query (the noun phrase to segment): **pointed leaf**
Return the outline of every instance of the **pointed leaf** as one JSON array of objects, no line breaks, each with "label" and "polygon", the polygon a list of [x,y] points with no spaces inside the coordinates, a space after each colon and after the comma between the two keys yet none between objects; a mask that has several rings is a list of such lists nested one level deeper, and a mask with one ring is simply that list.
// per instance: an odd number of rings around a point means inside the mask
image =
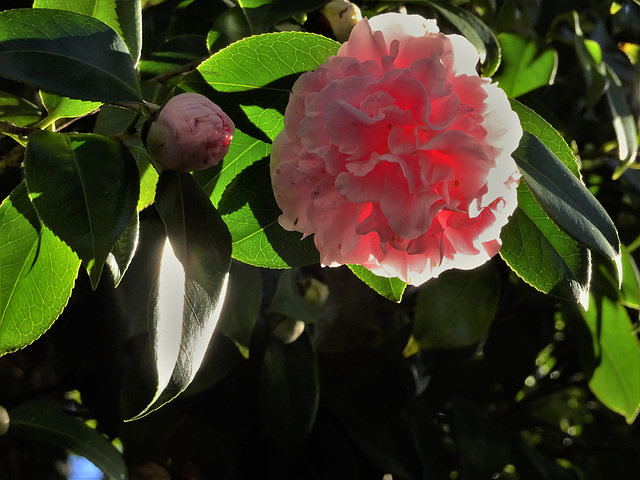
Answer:
[{"label": "pointed leaf", "polygon": [[402,299],[403,294],[407,284],[398,278],[389,278],[377,276],[365,268],[361,265],[348,265],[349,269],[361,280],[375,291],[384,297],[399,304]]},{"label": "pointed leaf", "polygon": [[624,307],[620,304],[605,296],[598,298],[591,295],[588,310],[581,313],[591,333],[593,341],[593,350],[597,365],[589,382],[589,386],[595,395],[608,407],[624,416],[628,423],[632,423],[640,411],[640,344],[630,319]]},{"label": "pointed leaf", "polygon": [[623,277],[620,255],[620,244],[616,228],[606,211],[578,178],[535,136],[525,131],[519,146],[513,155],[529,189],[543,209],[556,224],[585,246],[610,258],[617,265],[619,279]]},{"label": "pointed leaf", "polygon": [[580,24],[578,13],[574,11],[573,13],[575,29],[574,42],[574,47],[581,70],[587,86],[587,106],[592,108],[602,95],[607,87],[607,81],[605,75],[605,68],[602,62],[602,52],[599,44],[591,40],[585,39]]},{"label": "pointed leaf", "polygon": [[439,0],[427,0],[426,2],[434,7],[472,43],[480,55],[480,60],[483,65],[483,76],[490,77],[495,73],[499,66],[501,61],[501,54],[500,45],[497,38],[491,29],[477,17],[471,13],[450,3]]},{"label": "pointed leaf", "polygon": [[11,431],[20,436],[49,443],[69,450],[88,459],[110,479],[124,480],[127,478],[127,468],[121,454],[104,436],[81,421],[63,413],[53,406],[43,402],[35,402],[22,405],[10,411]]},{"label": "pointed leaf", "polygon": [[115,287],[117,287],[124,276],[133,258],[137,247],[139,234],[139,215],[133,214],[129,224],[121,236],[116,242],[107,257],[106,263],[110,270],[112,275]]},{"label": "pointed leaf", "polygon": [[511,33],[501,33],[499,37],[502,53],[502,62],[497,74],[493,78],[506,93],[510,97],[517,97],[538,88],[553,83],[557,66],[557,52],[550,47],[540,47],[538,43],[532,40],[528,41],[519,35]]},{"label": "pointed leaf", "polygon": [[209,342],[220,316],[226,292],[231,260],[231,238],[224,223],[192,175],[166,171],[160,175],[157,188],[156,207],[165,224],[168,238],[162,257],[157,289],[153,293],[149,311],[153,353],[159,379],[157,392],[147,407],[134,418],[139,418],[169,402],[186,389],[193,379],[203,359]]},{"label": "pointed leaf", "polygon": [[71,294],[81,260],[69,248],[41,223],[34,208],[29,199],[25,183],[23,181],[0,206],[0,356],[29,345],[47,331],[65,307]]},{"label": "pointed leaf", "polygon": [[456,348],[471,345],[481,340],[486,334],[495,316],[500,292],[500,278],[494,266],[490,263],[470,271],[454,270],[443,272],[439,277],[432,279],[420,287],[416,304],[413,337],[421,348]]},{"label": "pointed leaf", "polygon": [[[0,75],[35,86],[60,95],[87,100],[116,103],[141,102],[142,96],[133,61],[125,44],[113,29],[99,20],[88,16],[66,11],[42,9],[16,9],[0,12]],[[46,39],[41,33],[46,32]]]},{"label": "pointed leaf", "polygon": [[634,118],[623,90],[621,81],[609,65],[605,64],[608,87],[606,93],[607,100],[613,117],[613,123],[619,147],[619,157],[623,164],[615,170],[613,177],[616,180],[636,159],[638,151],[638,132]]},{"label": "pointed leaf", "polygon": [[108,25],[119,34],[128,47],[135,64],[140,56],[142,41],[141,6],[141,0],[35,0],[32,8],[59,9],[79,13],[99,19]]},{"label": "pointed leaf", "polygon": [[38,126],[48,125],[52,124],[57,120],[61,118],[70,118],[79,117],[91,113],[101,106],[102,102],[92,102],[64,97],[51,93],[41,91],[40,95],[44,106],[47,111],[47,118]]},{"label": "pointed leaf", "polygon": [[63,134],[46,131],[40,131],[30,136],[25,155],[25,174],[30,195],[40,217],[47,226],[76,252],[87,269],[94,289],[97,285],[105,262],[109,253],[129,224],[135,212],[139,194],[139,180],[136,165],[130,153],[122,144],[98,135],[88,134]]}]

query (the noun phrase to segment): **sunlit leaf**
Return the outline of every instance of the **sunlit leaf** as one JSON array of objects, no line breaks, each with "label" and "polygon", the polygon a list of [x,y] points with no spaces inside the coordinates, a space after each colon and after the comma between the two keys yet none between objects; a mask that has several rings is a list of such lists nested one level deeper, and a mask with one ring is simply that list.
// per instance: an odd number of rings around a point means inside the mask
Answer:
[{"label": "sunlit leaf", "polygon": [[40,95],[44,106],[47,111],[46,125],[50,125],[60,118],[70,118],[79,117],[91,113],[101,106],[102,102],[96,102],[86,101],[64,97],[43,91],[41,91]]},{"label": "sunlit leaf", "polygon": [[183,86],[209,96],[233,117],[237,130],[229,152],[221,164],[207,171],[195,175],[228,225],[234,241],[234,258],[249,264],[272,268],[282,268],[317,262],[319,257],[311,237],[301,241],[299,233],[286,231],[276,222],[281,213],[273,196],[270,180],[268,160],[270,142],[283,129],[283,115],[293,83],[300,73],[313,69],[337,51],[339,44],[322,36],[298,32],[284,32],[250,37],[235,43],[215,54],[182,80]]},{"label": "sunlit leaf", "polygon": [[192,175],[166,171],[160,177],[157,188],[156,207],[165,225],[168,237],[164,247],[155,287],[152,291],[148,312],[152,354],[157,376],[157,388],[154,396],[143,410],[132,415],[132,419],[139,418],[169,402],[185,390],[194,378],[203,359],[222,309],[227,287],[231,258],[231,239],[226,226]]},{"label": "sunlit leaf", "polygon": [[513,154],[527,186],[540,205],[556,224],[585,246],[610,258],[617,268],[619,277],[623,277],[620,256],[620,244],[616,228],[606,211],[578,178],[537,138],[525,131],[519,147]]},{"label": "sunlit leaf", "polygon": [[500,292],[500,278],[493,264],[488,264],[470,271],[452,270],[444,272],[438,277],[430,280],[420,287],[416,303],[413,337],[421,348],[455,348],[471,345],[481,340],[488,330],[495,316]]},{"label": "sunlit leaf", "polygon": [[108,478],[122,480],[127,479],[127,467],[121,454],[102,434],[91,428],[84,422],[63,413],[51,405],[43,402],[33,402],[24,404],[10,411],[11,430],[15,435],[51,444],[71,451],[86,458],[102,471]]},{"label": "sunlit leaf", "polygon": [[602,61],[602,52],[599,44],[591,40],[585,38],[582,32],[579,19],[577,12],[573,12],[575,29],[574,42],[574,46],[582,73],[586,83],[587,89],[587,106],[592,107],[604,93],[607,87],[606,72],[605,67]]},{"label": "sunlit leaf", "polygon": [[[143,100],[134,64],[127,47],[115,31],[100,20],[84,15],[67,11],[42,9],[16,9],[0,12],[0,75],[36,86],[42,89],[64,96],[86,100],[117,103],[138,102]],[[44,39],[42,32],[48,32]]]},{"label": "sunlit leaf", "polygon": [[593,354],[597,365],[589,382],[589,386],[598,399],[608,407],[624,416],[628,422],[632,423],[640,411],[640,343],[635,333],[629,317],[624,307],[606,296],[597,297],[590,295],[589,310],[581,312],[591,333],[593,341]]},{"label": "sunlit leaf", "polygon": [[40,130],[31,136],[25,154],[25,174],[30,195],[39,214],[45,224],[74,250],[82,260],[89,274],[93,287],[97,286],[105,262],[109,253],[129,224],[134,214],[139,195],[139,179],[134,160],[127,149],[119,143],[101,136],[92,134],[63,134]]},{"label": "sunlit leaf", "polygon": [[348,265],[352,272],[366,284],[382,296],[394,302],[400,302],[407,284],[398,278],[389,278],[377,276],[367,269],[360,265]]},{"label": "sunlit leaf", "polygon": [[540,87],[551,84],[555,76],[557,65],[557,52],[549,46],[541,48],[537,42],[526,39],[519,35],[511,33],[502,33],[498,37],[501,45],[502,57],[501,67],[493,78],[506,93],[510,97],[517,97]]},{"label": "sunlit leaf", "polygon": [[606,96],[613,118],[613,124],[618,142],[619,150],[619,157],[622,162],[621,166],[617,168],[613,175],[614,180],[619,178],[622,174],[636,159],[638,151],[638,131],[636,127],[636,122],[629,106],[620,80],[610,66],[605,64],[608,87],[606,92]]},{"label": "sunlit leaf", "polygon": [[0,355],[22,348],[30,344],[46,332],[58,317],[68,302],[78,271],[80,260],[71,250],[41,223],[34,208],[29,199],[26,187],[23,181],[0,206]]}]

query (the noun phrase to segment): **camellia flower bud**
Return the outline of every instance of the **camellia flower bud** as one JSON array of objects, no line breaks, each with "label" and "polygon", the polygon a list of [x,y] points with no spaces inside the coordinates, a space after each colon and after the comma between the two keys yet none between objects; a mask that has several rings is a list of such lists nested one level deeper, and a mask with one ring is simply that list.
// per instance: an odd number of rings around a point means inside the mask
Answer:
[{"label": "camellia flower bud", "polygon": [[149,127],[146,137],[146,146],[151,158],[168,169],[183,172],[202,170],[218,164],[227,153],[235,130],[234,123],[222,109],[206,97],[196,93],[183,93],[172,98],[165,104]]},{"label": "camellia flower bud", "polygon": [[351,31],[358,21],[362,19],[361,11],[358,6],[351,2],[344,0],[332,0],[320,10],[329,23],[337,41],[342,42],[346,41],[349,37]]}]

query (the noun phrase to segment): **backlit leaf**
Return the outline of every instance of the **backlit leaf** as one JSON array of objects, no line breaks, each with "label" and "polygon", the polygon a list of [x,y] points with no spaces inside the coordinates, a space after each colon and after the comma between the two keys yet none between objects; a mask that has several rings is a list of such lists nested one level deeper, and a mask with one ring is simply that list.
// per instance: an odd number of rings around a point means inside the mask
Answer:
[{"label": "backlit leaf", "polygon": [[366,284],[382,296],[390,300],[398,303],[402,300],[402,296],[407,285],[405,282],[398,278],[389,278],[377,276],[367,269],[360,265],[348,265],[352,272]]},{"label": "backlit leaf", "polygon": [[24,181],[4,201],[0,207],[0,356],[24,347],[30,344],[46,332],[58,317],[68,302],[78,271],[80,261],[74,253],[48,229],[42,224],[29,198]]}]

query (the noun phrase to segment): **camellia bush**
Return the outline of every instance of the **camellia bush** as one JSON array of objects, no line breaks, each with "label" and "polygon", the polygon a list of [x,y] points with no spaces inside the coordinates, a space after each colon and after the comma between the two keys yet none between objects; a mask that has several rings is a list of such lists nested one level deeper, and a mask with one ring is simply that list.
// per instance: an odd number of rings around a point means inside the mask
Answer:
[{"label": "camellia bush", "polygon": [[3,6],[0,19],[0,480],[78,478],[78,457],[94,464],[97,478],[130,479],[581,479],[635,478],[640,468],[640,342],[640,256],[640,170],[636,163],[640,106],[640,1],[425,0],[356,2],[315,0],[38,0]]}]

